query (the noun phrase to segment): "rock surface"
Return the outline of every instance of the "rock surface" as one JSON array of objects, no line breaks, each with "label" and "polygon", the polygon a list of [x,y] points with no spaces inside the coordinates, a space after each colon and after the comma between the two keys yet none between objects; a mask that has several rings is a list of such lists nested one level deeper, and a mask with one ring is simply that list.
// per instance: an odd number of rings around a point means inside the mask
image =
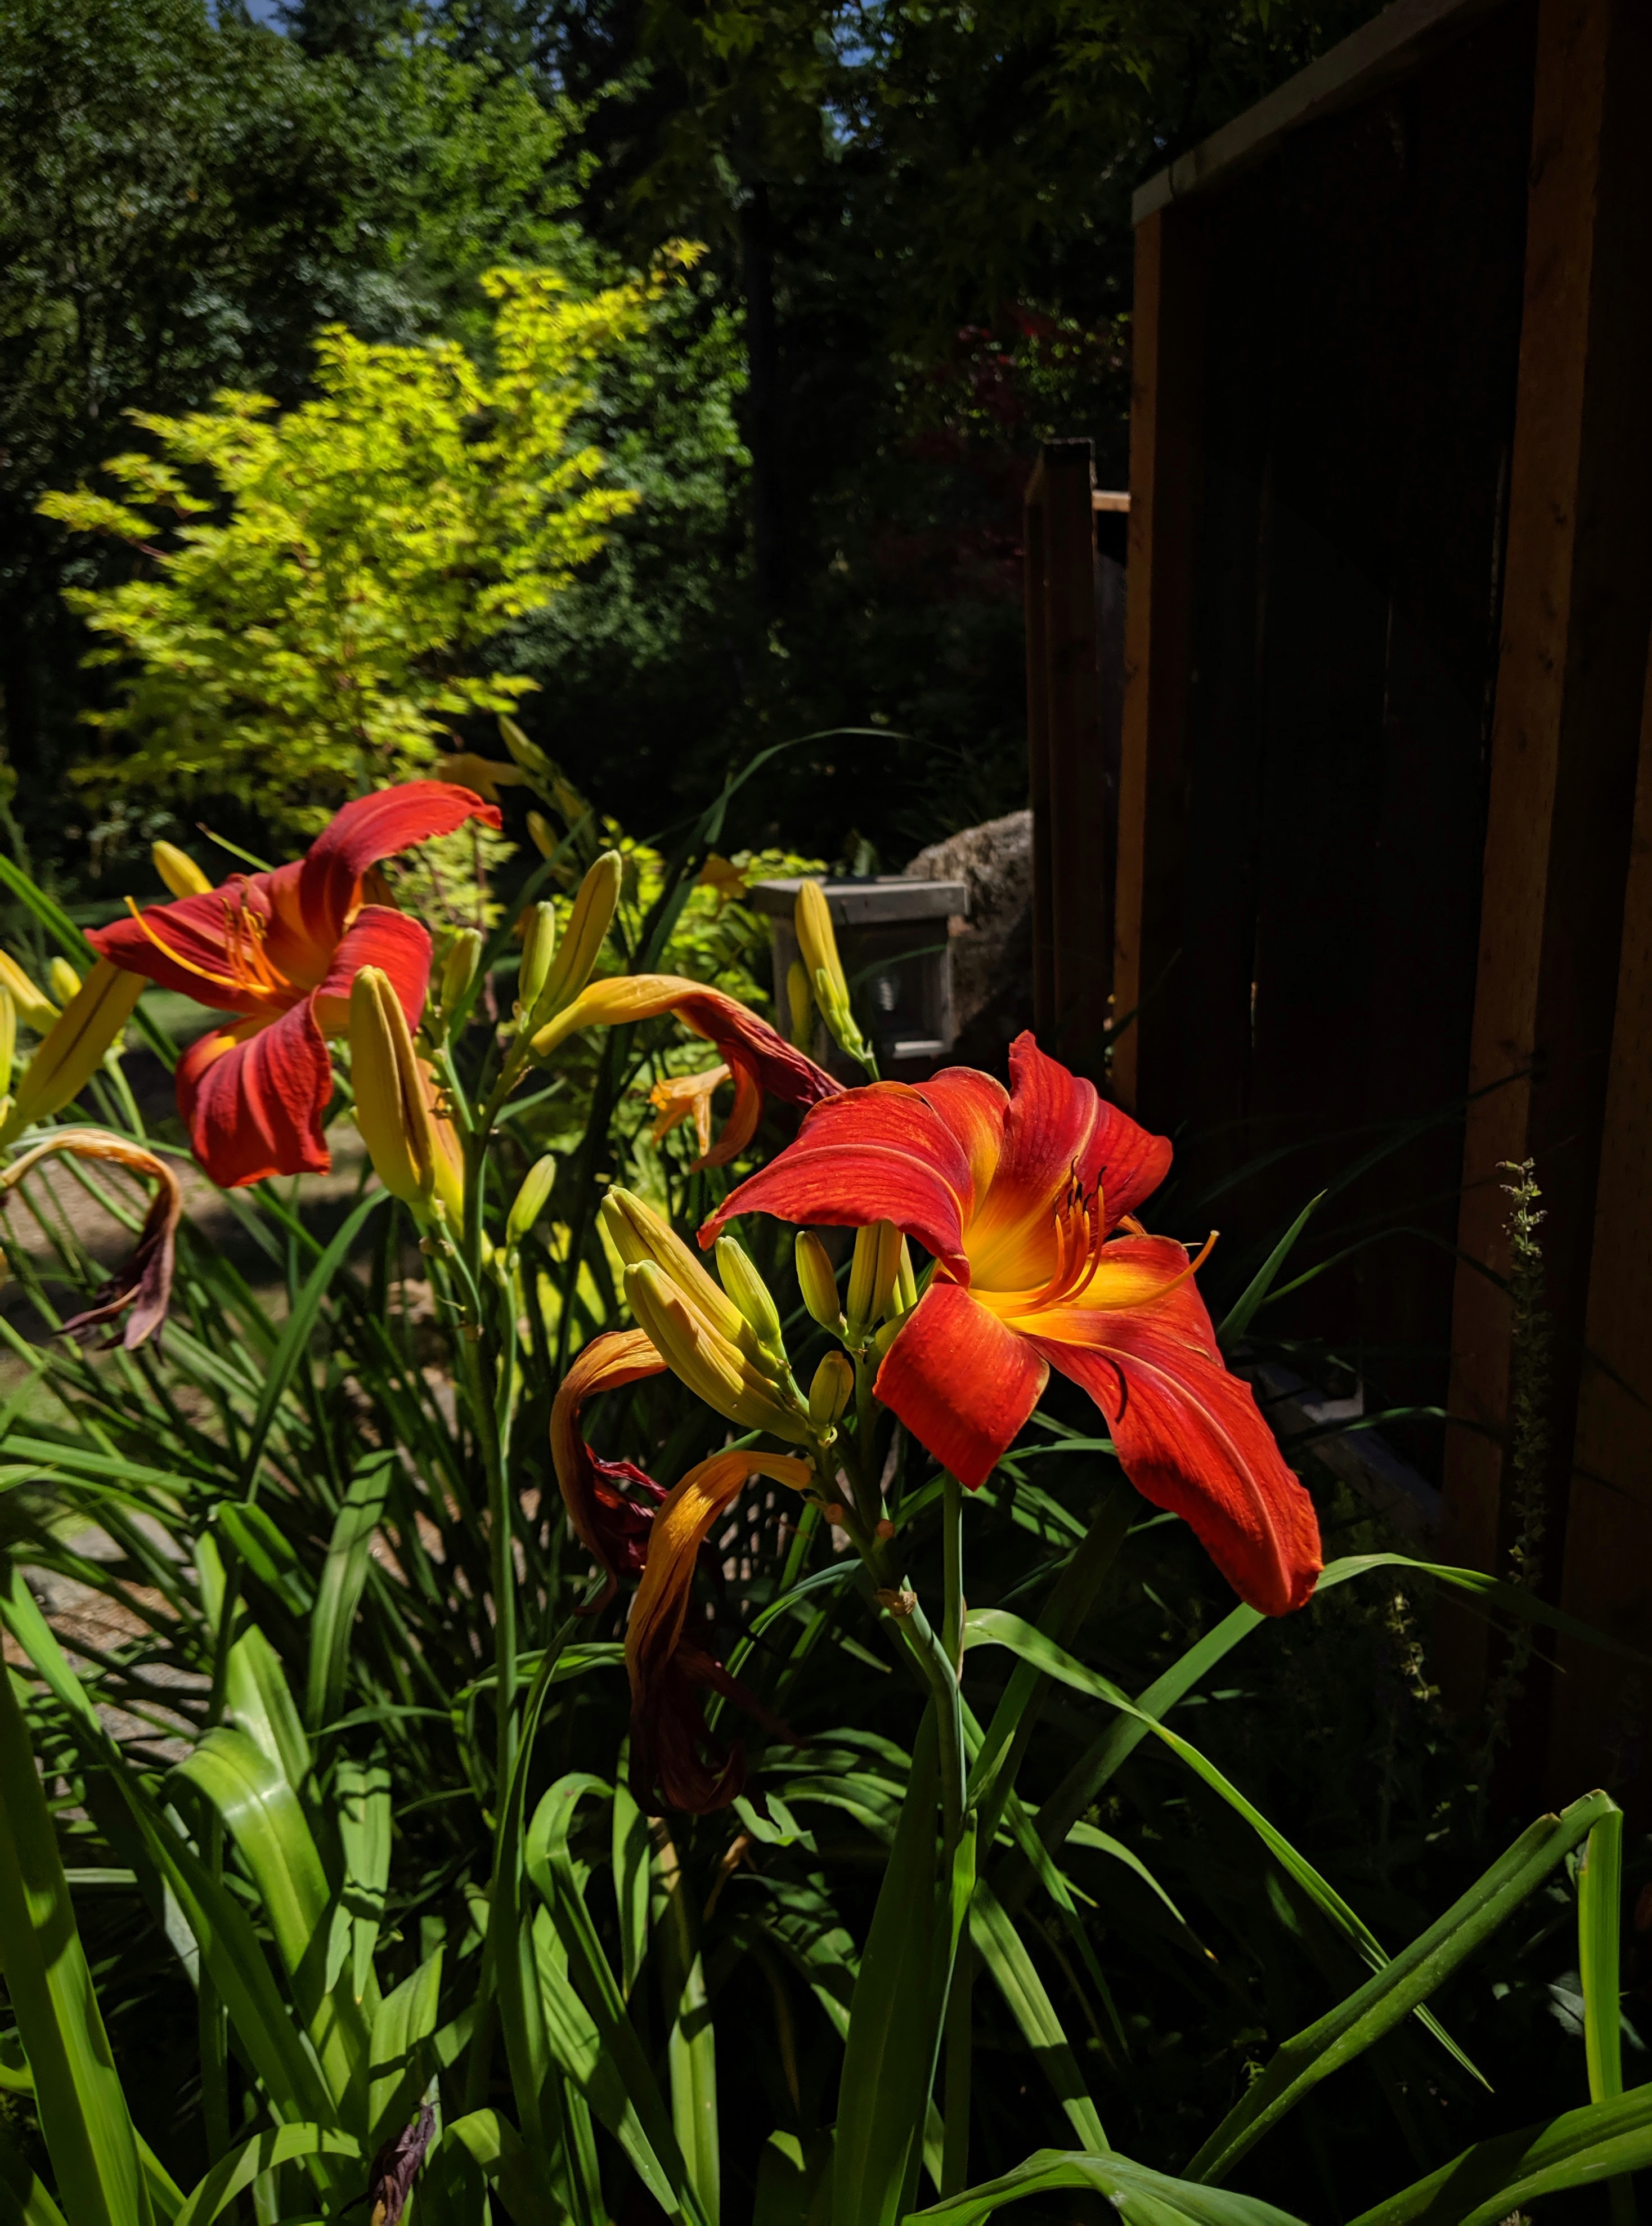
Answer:
[{"label": "rock surface", "polygon": [[1004,1076],[1008,1042],[1032,1021],[1032,813],[1023,810],[963,830],[919,852],[904,869],[907,878],[963,881],[969,889],[969,918],[950,920],[952,992],[957,1035],[952,1059]]}]

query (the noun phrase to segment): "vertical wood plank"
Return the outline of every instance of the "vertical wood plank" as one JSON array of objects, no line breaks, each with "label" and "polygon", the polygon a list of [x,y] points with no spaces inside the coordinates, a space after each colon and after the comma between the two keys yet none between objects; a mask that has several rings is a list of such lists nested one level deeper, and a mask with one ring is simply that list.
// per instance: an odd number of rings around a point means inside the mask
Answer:
[{"label": "vertical wood plank", "polygon": [[1051,862],[1051,807],[1046,611],[1045,512],[1043,457],[1034,464],[1026,493],[1024,512],[1024,598],[1029,763],[1029,799],[1032,817],[1032,926],[1034,1025],[1038,1034],[1047,1041],[1052,1040],[1055,1014]]},{"label": "vertical wood plank", "polygon": [[[1646,550],[1647,206],[1652,175],[1644,119],[1649,25],[1641,0],[1542,0],[1539,17],[1524,300],[1480,931],[1453,1316],[1452,1413],[1471,1427],[1452,1431],[1446,1460],[1447,1555],[1490,1569],[1509,1541],[1501,1443],[1509,1402],[1509,1320],[1504,1294],[1475,1264],[1506,1269],[1499,1163],[1535,1156],[1549,1211],[1543,1234],[1556,1337],[1554,1460],[1546,1512],[1552,1554],[1563,1535],[1618,956],[1652,583]],[[1453,1612],[1442,1619],[1440,1669],[1448,1695],[1471,1703],[1486,1673],[1486,1626]]]},{"label": "vertical wood plank", "polygon": [[1045,608],[1045,645],[1050,779],[1049,849],[1054,1052],[1077,1072],[1096,1075],[1102,1071],[1111,972],[1112,848],[1102,733],[1095,547],[1093,449],[1089,439],[1047,442],[1042,450]]},{"label": "vertical wood plank", "polygon": [[1179,1091],[1182,1035],[1176,964],[1184,936],[1187,720],[1194,529],[1198,500],[1203,267],[1198,220],[1172,206],[1155,213],[1136,229],[1133,344],[1128,576],[1115,916],[1114,1011],[1123,1027],[1113,1054],[1112,1089],[1121,1103],[1149,1121],[1172,1119]]},{"label": "vertical wood plank", "polygon": [[[1566,1536],[1562,1604],[1608,1635],[1644,1650],[1652,1634],[1652,671],[1649,668],[1591,1267],[1585,1361]],[[1608,1784],[1628,1797],[1640,1779],[1643,1815],[1651,1685],[1640,1665],[1569,1638],[1560,1641],[1548,1772],[1554,1786]]]}]

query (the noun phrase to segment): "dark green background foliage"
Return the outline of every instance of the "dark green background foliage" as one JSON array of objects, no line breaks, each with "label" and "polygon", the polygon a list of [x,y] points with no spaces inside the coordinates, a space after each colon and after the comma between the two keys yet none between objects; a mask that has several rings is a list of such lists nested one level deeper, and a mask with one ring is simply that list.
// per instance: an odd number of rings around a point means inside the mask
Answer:
[{"label": "dark green background foliage", "polygon": [[0,13],[0,213],[7,276],[0,326],[0,665],[7,752],[30,834],[76,876],[157,830],[100,819],[94,796],[65,815],[63,772],[91,747],[75,716],[94,687],[58,590],[98,575],[33,507],[130,441],[122,410],[193,406],[226,383],[300,395],[316,328],[334,318],[375,339],[472,329],[477,273],[499,260],[552,260],[587,283],[682,235],[708,245],[700,275],[664,308],[650,345],[602,390],[591,429],[646,499],[580,588],[496,651],[543,682],[526,722],[605,807],[645,832],[761,741],[841,724],[888,728],[892,737],[791,754],[748,792],[738,838],[796,836],[848,856],[864,836],[886,861],[1024,797],[1018,550],[1020,487],[1039,437],[1090,433],[1104,481],[1125,477],[1131,187],[1371,11],[1369,0],[991,0],[981,8],[675,0],[297,0],[281,29],[206,0],[9,0]]}]

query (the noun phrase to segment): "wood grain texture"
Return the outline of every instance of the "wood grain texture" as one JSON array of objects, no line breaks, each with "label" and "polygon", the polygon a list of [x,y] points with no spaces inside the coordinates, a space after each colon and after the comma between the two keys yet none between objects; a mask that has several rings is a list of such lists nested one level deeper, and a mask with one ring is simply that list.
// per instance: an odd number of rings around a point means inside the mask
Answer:
[{"label": "wood grain texture", "polygon": [[[1453,1319],[1452,1413],[1471,1427],[1452,1431],[1446,1461],[1447,1555],[1490,1569],[1509,1542],[1502,1448],[1509,1396],[1509,1310],[1494,1276],[1507,1266],[1500,1163],[1535,1157],[1549,1213],[1544,1231],[1550,1306],[1557,1323],[1554,1465],[1546,1512],[1554,1561],[1563,1536],[1623,905],[1652,581],[1647,559],[1648,141],[1643,123],[1649,23],[1637,0],[1543,0],[1539,17],[1523,312],[1473,1027]],[[1485,1675],[1486,1627],[1459,1614],[1442,1620],[1440,1671],[1450,1697],[1470,1704]]]},{"label": "wood grain texture", "polygon": [[1150,1120],[1176,1103],[1181,1038],[1174,970],[1181,944],[1186,810],[1185,757],[1194,533],[1199,486],[1198,411],[1201,382],[1202,237],[1197,219],[1171,207],[1154,213],[1137,229],[1133,340],[1128,581],[1119,796],[1113,982],[1115,1021],[1126,1023],[1113,1053],[1112,1089],[1121,1104]]}]

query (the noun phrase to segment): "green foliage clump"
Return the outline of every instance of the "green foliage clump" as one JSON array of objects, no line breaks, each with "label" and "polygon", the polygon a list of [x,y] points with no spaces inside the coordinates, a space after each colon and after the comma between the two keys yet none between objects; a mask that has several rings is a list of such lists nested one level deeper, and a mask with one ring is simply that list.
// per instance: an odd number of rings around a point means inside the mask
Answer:
[{"label": "green foliage clump", "polygon": [[[411,348],[365,342],[334,327],[317,343],[316,398],[278,416],[269,397],[224,392],[212,409],[180,419],[133,411],[160,451],[124,453],[106,465],[126,499],[81,492],[46,496],[41,510],[72,527],[128,541],[150,561],[137,577],[108,588],[69,590],[68,600],[104,640],[92,662],[138,668],[117,705],[86,716],[107,736],[135,746],[86,768],[88,779],[155,798],[232,795],[279,824],[319,824],[320,798],[429,767],[447,719],[513,709],[531,679],[462,671],[462,662],[511,620],[549,601],[600,544],[603,526],[636,504],[632,491],[594,487],[603,456],[573,434],[594,361],[632,342],[645,328],[648,288],[633,282],[574,300],[554,272],[499,270],[482,281],[497,308],[486,370],[454,341]],[[190,492],[205,477],[214,500]]]}]

